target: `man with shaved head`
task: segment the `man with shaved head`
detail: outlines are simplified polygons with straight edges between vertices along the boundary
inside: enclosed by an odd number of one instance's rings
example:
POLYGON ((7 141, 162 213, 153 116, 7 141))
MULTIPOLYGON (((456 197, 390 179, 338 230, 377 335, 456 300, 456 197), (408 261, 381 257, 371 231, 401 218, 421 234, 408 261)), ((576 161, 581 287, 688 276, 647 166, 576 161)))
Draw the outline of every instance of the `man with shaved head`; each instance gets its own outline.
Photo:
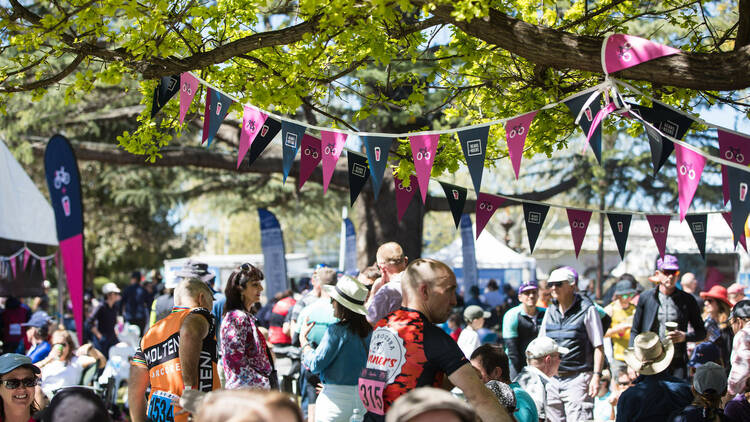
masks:
POLYGON ((366 305, 368 310, 367 319, 373 326, 386 316, 400 307, 402 302, 402 289, 401 280, 403 272, 407 265, 407 257, 404 255, 402 247, 397 242, 389 242, 380 246, 376 254, 377 265, 383 275, 374 283, 372 288, 369 301, 366 305))
POLYGON ((396 399, 408 392, 422 386, 445 388, 451 387, 450 383, 459 387, 483 421, 508 421, 512 420, 491 391, 487 389, 454 340, 436 325, 446 321, 456 303, 456 279, 451 269, 442 262, 430 259, 417 259, 406 267, 401 280, 403 292, 403 305, 380 320, 372 334, 366 367, 359 380, 360 397, 368 411, 364 421, 381 422, 385 420, 384 416, 396 399), (450 382, 445 384, 446 375, 450 382))

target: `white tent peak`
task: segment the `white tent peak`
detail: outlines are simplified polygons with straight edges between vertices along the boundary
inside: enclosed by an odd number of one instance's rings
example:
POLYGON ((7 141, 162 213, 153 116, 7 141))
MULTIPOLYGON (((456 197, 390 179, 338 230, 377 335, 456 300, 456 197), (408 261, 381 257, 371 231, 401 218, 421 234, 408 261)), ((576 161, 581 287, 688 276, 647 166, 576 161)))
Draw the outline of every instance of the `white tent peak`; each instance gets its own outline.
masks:
POLYGON ((0 238, 29 243, 36 243, 50 245, 58 245, 54 213, 51 206, 15 158, 2 140, 0 140, 0 238))
MULTIPOLYGON (((536 262, 535 258, 522 255, 509 247, 503 242, 498 239, 485 229, 475 241, 475 251, 477 266, 479 268, 505 268, 534 267, 536 262)), ((447 246, 432 254, 429 254, 429 257, 439 260, 454 268, 463 268, 463 259, 461 238, 460 233, 455 240, 447 246)))

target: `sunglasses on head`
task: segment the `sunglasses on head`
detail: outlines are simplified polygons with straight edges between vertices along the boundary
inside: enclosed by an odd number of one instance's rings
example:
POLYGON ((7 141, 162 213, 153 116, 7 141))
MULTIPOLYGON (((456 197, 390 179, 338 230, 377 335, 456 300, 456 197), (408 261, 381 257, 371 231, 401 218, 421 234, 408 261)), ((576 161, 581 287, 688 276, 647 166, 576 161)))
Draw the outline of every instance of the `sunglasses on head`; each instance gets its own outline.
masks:
POLYGON ((25 387, 32 388, 39 384, 39 379, 35 377, 19 379, 12 379, 0 380, 0 383, 4 384, 6 388, 11 389, 17 389, 22 385, 25 387))
POLYGON ((553 282, 547 282, 547 286, 550 288, 556 287, 558 288, 562 286, 563 284, 563 282, 561 281, 557 281, 553 282))
POLYGON ((240 267, 240 269, 244 272, 252 271, 255 267, 252 264, 248 263, 243 263, 240 267))

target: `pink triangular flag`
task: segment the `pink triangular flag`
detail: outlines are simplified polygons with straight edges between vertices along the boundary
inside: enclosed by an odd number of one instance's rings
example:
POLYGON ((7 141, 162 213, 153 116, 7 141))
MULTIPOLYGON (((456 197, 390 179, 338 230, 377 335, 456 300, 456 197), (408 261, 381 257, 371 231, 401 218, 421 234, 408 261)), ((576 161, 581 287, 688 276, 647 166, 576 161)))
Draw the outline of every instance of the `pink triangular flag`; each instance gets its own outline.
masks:
POLYGON ((180 124, 183 124, 187 112, 199 88, 200 83, 199 83, 198 79, 188 72, 181 73, 180 81, 181 85, 180 90, 180 111, 179 118, 180 124))
POLYGON ((13 278, 15 279, 16 275, 16 268, 17 264, 16 261, 16 257, 11 257, 9 261, 13 278))
POLYGON ((661 257, 663 258, 665 253, 670 217, 669 215, 647 215, 646 217, 651 228, 651 231, 661 257))
POLYGON ((210 118, 209 114, 210 110, 210 102, 212 91, 211 87, 206 89, 206 94, 204 112, 204 118, 202 136, 202 145, 206 142, 208 138, 209 129, 210 125, 210 118))
POLYGON ((684 220, 684 218, 688 210, 698 186, 706 161, 705 157, 692 150, 675 143, 676 160, 680 215, 680 221, 684 220))
POLYGON ((46 260, 42 258, 41 260, 40 258, 40 264, 43 277, 43 279, 45 279, 47 278, 46 274, 47 270, 46 265, 46 260))
POLYGON ((306 133, 301 140, 300 149, 300 172, 298 182, 298 186, 300 189, 309 178, 314 170, 321 161, 321 140, 306 133))
POLYGON ((243 121, 241 130, 241 134, 239 142, 239 148, 237 166, 238 170, 241 164, 241 163, 255 138, 261 130, 268 116, 266 114, 255 108, 244 106, 243 121))
POLYGON ((394 175, 394 179, 396 200, 398 220, 400 222, 410 203, 417 188, 418 182, 415 176, 410 175, 410 182, 408 187, 406 186, 394 175))
POLYGON ((29 260, 30 256, 31 256, 29 251, 28 249, 24 249, 23 266, 23 270, 26 270, 29 260))
POLYGON ((566 209, 571 230, 571 235, 573 240, 576 257, 578 257, 583 241, 585 237, 592 213, 591 211, 572 209, 566 209))
MULTIPOLYGON (((733 161, 746 166, 750 161, 750 138, 724 131, 718 129, 718 138, 720 157, 729 161, 733 161)), ((726 165, 721 165, 724 203, 726 205, 729 200, 729 186, 726 165)))
POLYGON ((661 57, 677 54, 681 52, 679 49, 659 44, 643 38, 622 34, 615 34, 608 36, 605 40, 606 46, 603 55, 603 66, 606 74, 610 74, 637 65, 641 63, 661 57))
POLYGON ((591 138, 594 134, 596 130, 606 116, 613 112, 616 108, 615 104, 612 101, 603 108, 597 113, 592 122, 587 135, 587 141, 586 145, 589 143, 591 138))
POLYGON ((530 126, 538 111, 533 111, 510 120, 505 124, 506 138, 509 155, 517 180, 519 175, 521 161, 526 138, 530 129, 530 126))
POLYGON ((476 237, 477 239, 492 216, 502 203, 506 201, 506 199, 498 196, 479 192, 477 196, 475 213, 476 227, 476 237))
MULTIPOLYGON (((722 213, 722 215, 731 230, 732 230, 731 212, 726 212, 728 213, 722 213)), ((743 247, 746 252, 747 252, 747 248, 746 237, 743 229, 743 234, 741 234, 739 241, 739 242, 743 247)), ((734 245, 736 246, 736 242, 734 245)))
POLYGON ((323 150, 322 162, 323 176, 323 187, 324 193, 326 193, 336 165, 345 144, 348 135, 346 133, 325 131, 321 131, 321 143, 323 150))
POLYGON ((409 139, 411 146, 416 174, 418 179, 423 204, 426 200, 426 196, 428 191, 430 175, 432 169, 439 140, 439 134, 433 134, 429 135, 422 135, 410 136, 409 139))

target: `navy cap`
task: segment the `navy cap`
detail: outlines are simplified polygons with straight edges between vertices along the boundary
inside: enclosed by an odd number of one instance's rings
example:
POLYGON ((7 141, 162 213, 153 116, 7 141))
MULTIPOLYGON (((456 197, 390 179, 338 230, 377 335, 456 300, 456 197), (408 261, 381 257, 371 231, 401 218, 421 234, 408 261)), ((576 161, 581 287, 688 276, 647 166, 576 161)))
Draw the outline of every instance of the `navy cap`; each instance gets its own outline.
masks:
POLYGON ((41 371, 37 366, 33 364, 31 359, 27 356, 15 353, 7 353, 0 356, 0 375, 6 374, 20 367, 26 367, 31 370, 36 374, 39 374, 41 371))
POLYGON ((750 318, 750 300, 745 299, 736 303, 732 309, 730 314, 730 318, 750 318))
POLYGON ((35 312, 31 317, 30 320, 25 323, 22 323, 21 326, 26 327, 35 327, 39 328, 45 326, 49 324, 50 318, 45 312, 35 312))
POLYGON ((708 342, 703 342, 696 346, 691 358, 688 363, 688 366, 693 367, 699 367, 709 362, 717 362, 720 358, 720 350, 714 343, 708 342))

